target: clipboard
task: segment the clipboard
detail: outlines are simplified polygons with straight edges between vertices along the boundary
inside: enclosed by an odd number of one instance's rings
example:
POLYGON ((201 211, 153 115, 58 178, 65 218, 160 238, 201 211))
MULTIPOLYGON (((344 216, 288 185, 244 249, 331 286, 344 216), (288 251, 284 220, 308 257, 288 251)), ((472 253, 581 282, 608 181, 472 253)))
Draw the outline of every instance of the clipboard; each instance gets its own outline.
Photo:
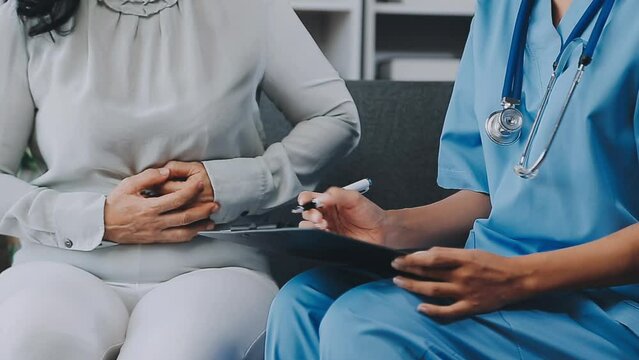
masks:
POLYGON ((390 265, 395 258, 409 254, 415 250, 399 250, 369 243, 320 230, 293 228, 268 228, 264 229, 234 230, 200 232, 200 235, 219 241, 227 241, 259 249, 265 252, 284 254, 297 257, 339 265, 348 265, 386 274, 398 273, 390 265))

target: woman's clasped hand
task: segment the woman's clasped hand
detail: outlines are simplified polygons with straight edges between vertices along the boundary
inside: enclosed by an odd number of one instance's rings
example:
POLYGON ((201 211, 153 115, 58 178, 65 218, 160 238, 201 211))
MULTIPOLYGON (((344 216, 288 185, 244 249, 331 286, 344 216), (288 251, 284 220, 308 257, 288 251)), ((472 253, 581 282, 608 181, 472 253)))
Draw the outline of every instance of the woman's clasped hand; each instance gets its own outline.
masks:
POLYGON ((200 231, 212 230, 215 225, 209 217, 219 209, 219 204, 215 202, 213 189, 207 173, 202 163, 173 161, 158 169, 148 169, 136 175, 124 179, 107 197, 105 207, 105 239, 122 244, 178 243, 191 241, 200 231))

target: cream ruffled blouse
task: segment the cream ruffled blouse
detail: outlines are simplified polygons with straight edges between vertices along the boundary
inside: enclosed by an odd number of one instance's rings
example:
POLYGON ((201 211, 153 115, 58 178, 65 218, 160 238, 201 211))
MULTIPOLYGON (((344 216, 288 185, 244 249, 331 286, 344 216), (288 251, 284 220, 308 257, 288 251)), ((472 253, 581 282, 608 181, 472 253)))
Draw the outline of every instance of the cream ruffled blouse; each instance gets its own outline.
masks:
POLYGON ((296 196, 300 191, 315 187, 322 169, 354 148, 360 131, 356 109, 341 79, 316 46, 286 0, 82 0, 74 22, 74 31, 67 36, 45 34, 29 38, 15 11, 16 0, 0 4, 0 144, 0 233, 19 236, 25 245, 22 256, 36 253, 45 260, 54 254, 41 249, 49 247, 88 251, 100 246, 104 231, 103 215, 105 196, 124 178, 172 160, 204 162, 222 210, 213 217, 218 224, 232 221, 242 214, 260 214, 296 196), (266 148, 256 95, 261 87, 295 127, 285 139, 266 148), (28 184, 15 176, 23 154, 29 142, 41 166, 42 174, 28 184))

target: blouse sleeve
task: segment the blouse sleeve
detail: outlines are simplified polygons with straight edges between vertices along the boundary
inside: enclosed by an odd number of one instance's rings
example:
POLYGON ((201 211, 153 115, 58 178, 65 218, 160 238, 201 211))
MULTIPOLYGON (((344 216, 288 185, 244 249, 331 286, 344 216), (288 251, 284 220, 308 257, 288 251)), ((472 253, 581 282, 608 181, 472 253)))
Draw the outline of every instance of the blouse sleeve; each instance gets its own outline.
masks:
POLYGON ((265 75, 263 79, 263 90, 295 127, 281 142, 273 144, 260 157, 210 161, 205 163, 222 210, 213 219, 220 223, 229 222, 241 214, 259 214, 275 207, 295 197, 300 191, 312 189, 317 185, 321 171, 334 159, 345 156, 357 145, 360 134, 360 125, 357 110, 343 80, 328 62, 286 0, 271 0, 269 8, 269 25, 265 75))
POLYGON ((458 74, 456 80, 449 108, 447 113, 441 138, 438 171, 438 186, 449 189, 463 189, 489 194, 486 168, 480 132, 478 125, 478 115, 475 110, 474 94, 476 89, 475 83, 474 53, 475 49, 473 25, 464 50, 458 74))
POLYGON ((100 245, 104 231, 103 212, 104 196, 91 193, 60 193, 50 189, 36 187, 15 177, 33 130, 36 109, 31 94, 28 81, 28 60, 25 30, 15 11, 15 1, 0 2, 0 110, 0 178, 0 234, 15 236, 22 240, 49 246, 88 251, 100 245))

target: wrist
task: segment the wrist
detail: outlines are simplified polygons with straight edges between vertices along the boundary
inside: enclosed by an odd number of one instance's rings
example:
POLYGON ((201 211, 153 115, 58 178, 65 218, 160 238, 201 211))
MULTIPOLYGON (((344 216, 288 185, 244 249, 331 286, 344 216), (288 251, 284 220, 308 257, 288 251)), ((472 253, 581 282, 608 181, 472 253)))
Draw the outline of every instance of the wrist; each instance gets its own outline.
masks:
POLYGON ((525 297, 531 297, 547 291, 547 287, 545 284, 546 277, 541 273, 541 268, 539 265, 539 258, 535 255, 539 254, 534 254, 532 255, 525 255, 511 258, 512 261, 516 270, 517 278, 517 287, 525 297))
POLYGON ((109 200, 107 196, 104 207, 103 218, 104 227, 103 240, 112 241, 114 241, 110 238, 112 237, 111 228, 110 223, 111 225, 111 216, 109 200))
POLYGON ((205 201, 215 202, 215 189, 212 182, 211 178, 203 162, 200 162, 199 165, 201 167, 202 181, 204 183, 205 189, 204 193, 205 195, 205 201))
POLYGON ((382 220, 380 225, 383 241, 383 245, 391 247, 397 242, 396 239, 400 238, 399 234, 401 226, 400 224, 402 217, 397 215, 399 215, 397 210, 383 210, 382 220))

